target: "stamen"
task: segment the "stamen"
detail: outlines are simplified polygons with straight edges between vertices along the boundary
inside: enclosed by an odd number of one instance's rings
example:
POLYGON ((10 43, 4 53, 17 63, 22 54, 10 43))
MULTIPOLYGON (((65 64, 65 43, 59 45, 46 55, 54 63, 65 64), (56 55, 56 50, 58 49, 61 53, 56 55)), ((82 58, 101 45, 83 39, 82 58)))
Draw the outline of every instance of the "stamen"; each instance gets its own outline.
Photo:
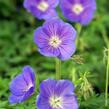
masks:
POLYGON ((59 38, 60 37, 54 36, 52 36, 49 41, 49 45, 55 48, 58 48, 62 42, 59 38))
POLYGON ((37 7, 39 10, 43 11, 43 12, 47 10, 49 6, 47 2, 43 1, 39 3, 37 7))
POLYGON ((72 10, 74 13, 78 15, 82 12, 83 12, 84 9, 82 5, 80 4, 75 4, 74 6, 73 4, 72 10))
POLYGON ((63 108, 62 105, 62 98, 61 97, 53 96, 51 98, 50 96, 49 102, 51 107, 55 109, 62 109, 63 108))

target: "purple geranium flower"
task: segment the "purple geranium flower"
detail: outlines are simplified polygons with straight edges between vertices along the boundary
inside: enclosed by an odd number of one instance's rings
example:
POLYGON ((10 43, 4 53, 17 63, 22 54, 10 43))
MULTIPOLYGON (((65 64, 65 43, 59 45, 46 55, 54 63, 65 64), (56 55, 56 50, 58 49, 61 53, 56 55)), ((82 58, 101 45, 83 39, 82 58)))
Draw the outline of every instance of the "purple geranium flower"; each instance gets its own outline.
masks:
POLYGON ((37 98, 37 105, 38 109, 78 109, 78 104, 76 96, 74 93, 74 87, 72 83, 73 82, 71 82, 67 80, 63 80, 55 81, 57 80, 47 79, 49 80, 45 80, 41 83, 40 88, 40 93, 38 97, 37 98))
POLYGON ((13 79, 10 85, 10 90, 12 94, 11 95, 9 98, 9 101, 11 104, 18 103, 22 102, 29 98, 34 92, 35 88, 35 76, 34 72, 31 67, 27 66, 26 65, 23 69, 23 72, 17 76, 13 79))
POLYGON ((37 28, 34 35, 34 40, 38 47, 40 53, 45 56, 56 57, 57 57, 62 60, 66 60, 70 58, 74 53, 76 48, 75 45, 76 32, 74 28, 69 24, 62 21, 62 20, 57 19, 53 19, 49 21, 47 21, 45 22, 42 27, 37 28))
POLYGON ((64 16, 69 20, 74 22, 78 22, 82 24, 82 25, 86 25, 93 19, 94 13, 96 9, 96 1, 94 0, 61 0, 60 5, 62 11, 64 16))
POLYGON ((39 19, 45 19, 45 20, 50 18, 58 16, 57 15, 57 14, 55 10, 55 9, 58 4, 59 0, 24 0, 24 6, 28 11, 32 13, 32 15, 39 19))

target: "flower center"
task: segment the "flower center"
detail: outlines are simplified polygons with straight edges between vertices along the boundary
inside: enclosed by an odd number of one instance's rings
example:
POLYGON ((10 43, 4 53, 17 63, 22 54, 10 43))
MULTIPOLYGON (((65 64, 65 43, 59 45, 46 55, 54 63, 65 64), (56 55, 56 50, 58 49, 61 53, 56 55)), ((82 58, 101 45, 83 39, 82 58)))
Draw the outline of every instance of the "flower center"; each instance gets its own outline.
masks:
POLYGON ((30 84, 28 85, 22 90, 26 92, 27 91, 32 87, 33 87, 33 84, 30 84))
POLYGON ((80 4, 75 4, 74 6, 73 4, 72 11, 78 15, 84 10, 83 6, 80 4))
POLYGON ((43 1, 39 3, 37 7, 39 10, 43 11, 43 12, 47 10, 49 6, 47 2, 43 1))
POLYGON ((62 105, 62 98, 61 97, 53 96, 52 97, 51 96, 49 100, 50 106, 54 109, 62 109, 63 108, 62 105))
POLYGON ((55 48, 58 48, 62 42, 59 38, 60 37, 54 36, 52 37, 51 37, 49 41, 49 45, 55 48))

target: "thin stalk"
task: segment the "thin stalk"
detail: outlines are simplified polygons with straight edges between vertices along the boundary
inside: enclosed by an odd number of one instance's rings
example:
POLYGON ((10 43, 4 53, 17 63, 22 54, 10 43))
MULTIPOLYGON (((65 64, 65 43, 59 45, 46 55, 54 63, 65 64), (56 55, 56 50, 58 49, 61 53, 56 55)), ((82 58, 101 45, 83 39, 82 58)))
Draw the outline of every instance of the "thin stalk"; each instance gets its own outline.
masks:
POLYGON ((105 30, 103 28, 102 32, 102 36, 104 40, 104 42, 107 48, 108 47, 109 49, 108 42, 109 44, 109 39, 108 38, 105 30))
POLYGON ((61 62, 57 57, 56 59, 56 78, 57 80, 61 79, 61 62))
POLYGON ((107 108, 108 104, 108 92, 109 78, 109 40, 107 36, 106 32, 103 28, 102 33, 102 34, 104 41, 105 45, 107 48, 107 60, 106 73, 106 81, 105 94, 105 105, 107 108))
POLYGON ((109 79, 109 47, 108 45, 107 54, 107 62, 106 75, 106 82, 105 95, 105 105, 107 108, 108 104, 108 91, 109 79))
MULTIPOLYGON (((40 85, 39 78, 39 73, 37 73, 36 80, 36 86, 38 86, 40 85)), ((35 93, 38 94, 39 93, 39 89, 40 88, 36 87, 36 89, 35 93)))
POLYGON ((79 24, 76 24, 77 33, 76 44, 77 48, 78 47, 80 39, 81 38, 79 38, 82 30, 82 26, 78 23, 79 24))

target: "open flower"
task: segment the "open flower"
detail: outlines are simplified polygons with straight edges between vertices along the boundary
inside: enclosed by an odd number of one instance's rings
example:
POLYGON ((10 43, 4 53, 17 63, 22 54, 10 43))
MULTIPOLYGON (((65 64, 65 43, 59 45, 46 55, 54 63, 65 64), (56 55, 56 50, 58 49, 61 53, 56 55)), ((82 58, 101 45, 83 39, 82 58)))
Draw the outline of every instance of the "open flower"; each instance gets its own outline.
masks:
POLYGON ((70 58, 71 58, 71 57, 74 53, 76 48, 75 45, 76 32, 74 28, 69 24, 62 21, 62 20, 57 19, 53 19, 49 21, 47 21, 45 22, 42 27, 37 28, 34 35, 34 40, 38 47, 40 53, 45 56, 53 57, 57 57, 62 60, 66 60, 70 58))
POLYGON ((32 12, 32 15, 39 19, 45 19, 45 20, 50 18, 58 16, 57 15, 57 14, 55 10, 55 9, 58 4, 59 0, 24 0, 24 6, 31 14, 32 12))
POLYGON ((10 85, 11 96, 9 97, 9 101, 11 104, 18 103, 22 102, 29 98, 34 92, 35 88, 35 75, 31 67, 27 66, 26 65, 23 69, 23 72, 17 76, 13 79, 10 85))
POLYGON ((96 4, 95 0, 61 0, 60 5, 63 15, 69 20, 74 22, 78 22, 82 24, 82 25, 86 25, 93 19, 94 13, 96 9, 96 4))
POLYGON ((41 83, 40 88, 40 93, 38 97, 37 98, 37 105, 38 109, 78 109, 78 104, 76 96, 74 93, 74 87, 72 83, 73 82, 71 82, 67 80, 63 80, 55 81, 57 80, 47 79, 49 80, 45 80, 41 83))

